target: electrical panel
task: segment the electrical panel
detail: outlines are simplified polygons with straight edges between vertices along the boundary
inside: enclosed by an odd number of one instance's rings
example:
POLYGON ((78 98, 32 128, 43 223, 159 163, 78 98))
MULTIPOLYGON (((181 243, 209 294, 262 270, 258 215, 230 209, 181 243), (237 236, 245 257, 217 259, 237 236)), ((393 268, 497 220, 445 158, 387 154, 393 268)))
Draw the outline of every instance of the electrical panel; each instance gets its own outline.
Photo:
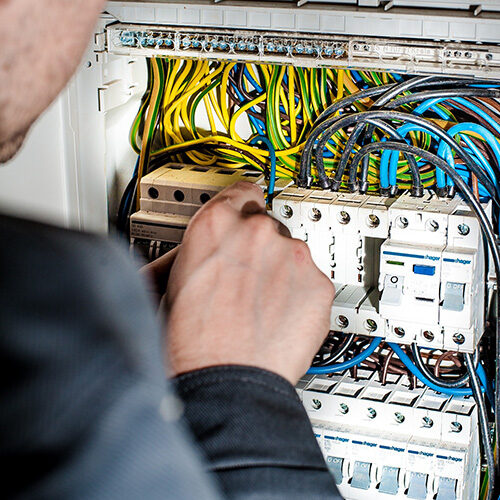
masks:
POLYGON ((411 388, 401 375, 391 375, 384 385, 379 380, 377 374, 365 369, 359 371, 357 379, 353 379, 348 372, 341 372, 332 376, 309 376, 300 381, 298 391, 311 420, 315 434, 341 494, 346 499, 380 499, 463 500, 478 497, 480 468, 477 410, 473 400, 467 397, 447 396, 422 386, 411 388))
MULTIPOLYGON (((62 211, 75 228, 101 231, 113 224, 130 239, 132 249, 151 261, 180 244, 192 215, 226 186, 242 180, 258 184, 268 196, 268 213, 285 224, 293 237, 307 241, 314 262, 336 285, 336 295, 331 313, 331 332, 311 367, 326 374, 309 374, 297 386, 325 457, 342 495, 347 499, 406 498, 473 500, 486 497, 490 464, 484 452, 494 441, 480 431, 482 401, 491 428, 500 378, 495 370, 495 254, 487 243, 498 236, 500 106, 500 5, 499 1, 355 0, 258 2, 189 0, 136 1, 109 0, 80 70, 43 126, 60 132, 54 145, 44 136, 48 151, 65 151, 57 158, 44 159, 66 180, 61 189, 62 211), (385 142, 395 149, 393 177, 381 178, 381 151, 385 142), (323 152, 318 146, 326 129, 349 116, 366 118, 362 131, 354 121, 325 139, 323 152), (472 358, 486 396, 474 396, 465 360, 472 358), (349 144, 345 175, 330 183, 349 144), (411 175, 412 157, 422 181, 417 190, 411 175), (348 177, 356 157, 362 167, 350 184, 348 177), (358 362, 347 370, 343 365, 354 359, 358 362), (478 218, 478 205, 487 221, 478 218), (466 184, 460 188, 455 172, 466 184), (466 196, 469 189, 477 203, 466 196), (456 382, 458 389, 445 389, 456 382)), ((0 171, 1 190, 11 189, 0 171)), ((34 166, 45 158, 22 160, 34 166)))
POLYGON ((397 199, 370 195, 329 192, 288 187, 273 200, 273 216, 289 228, 293 237, 306 241, 316 264, 336 285, 336 295, 331 318, 331 329, 347 333, 383 337, 390 341, 405 344, 417 343, 425 347, 468 352, 474 352, 483 332, 485 299, 485 260, 479 225, 476 218, 458 196, 451 199, 440 198, 428 191, 421 199, 405 194, 397 199))

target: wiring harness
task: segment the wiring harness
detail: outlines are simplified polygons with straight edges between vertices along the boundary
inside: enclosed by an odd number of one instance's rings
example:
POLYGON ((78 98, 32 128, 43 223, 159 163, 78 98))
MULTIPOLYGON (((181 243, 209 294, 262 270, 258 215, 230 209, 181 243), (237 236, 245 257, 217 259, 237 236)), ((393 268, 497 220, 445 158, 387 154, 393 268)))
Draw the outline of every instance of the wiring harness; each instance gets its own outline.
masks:
MULTIPOLYGON (((409 190, 414 197, 421 197, 425 189, 433 189, 439 197, 452 196, 458 191, 477 216, 498 278, 500 274, 500 255, 497 242, 500 200, 500 85, 495 82, 434 76, 412 77, 386 73, 249 64, 217 61, 153 58, 148 61, 148 86, 130 132, 130 142, 138 157, 134 172, 121 200, 117 223, 119 229, 127 233, 129 215, 138 208, 141 177, 168 162, 193 163, 200 165, 228 168, 251 167, 263 172, 269 184, 268 201, 272 199, 276 177, 292 179, 302 187, 396 196, 400 190, 409 190), (492 200, 493 212, 491 218, 485 214, 482 202, 492 200)), ((384 384, 390 374, 408 375, 412 388, 422 383, 443 394, 472 396, 477 402, 484 454, 488 468, 481 492, 481 498, 492 499, 498 464, 498 449, 494 450, 495 437, 499 435, 500 395, 500 338, 497 300, 493 335, 487 336, 474 356, 387 344, 380 338, 368 339, 332 332, 313 362, 310 373, 326 375, 349 369, 354 378, 361 368, 376 370, 384 384), (488 427, 493 415, 495 420, 493 439, 488 427), (483 366, 483 359, 494 359, 495 363, 483 366)))

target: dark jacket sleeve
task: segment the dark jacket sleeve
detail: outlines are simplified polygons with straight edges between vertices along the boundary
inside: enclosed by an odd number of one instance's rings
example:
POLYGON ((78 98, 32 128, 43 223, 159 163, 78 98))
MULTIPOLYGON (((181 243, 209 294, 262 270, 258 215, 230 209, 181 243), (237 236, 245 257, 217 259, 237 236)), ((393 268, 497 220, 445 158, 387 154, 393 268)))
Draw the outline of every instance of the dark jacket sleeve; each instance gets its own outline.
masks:
POLYGON ((184 414, 197 441, 209 462, 209 468, 217 477, 228 498, 232 500, 247 500, 254 499, 321 500, 340 499, 333 479, 326 466, 305 411, 292 385, 278 375, 261 369, 239 366, 219 366, 183 374, 175 379, 178 392, 185 405, 184 414))
POLYGON ((145 292, 127 255, 106 239, 0 216, 0 357, 3 374, 0 380, 0 461, 2 468, 2 498, 38 500, 138 500, 220 500, 218 489, 205 472, 196 446, 181 418, 181 404, 166 381, 162 364, 160 328, 145 292))

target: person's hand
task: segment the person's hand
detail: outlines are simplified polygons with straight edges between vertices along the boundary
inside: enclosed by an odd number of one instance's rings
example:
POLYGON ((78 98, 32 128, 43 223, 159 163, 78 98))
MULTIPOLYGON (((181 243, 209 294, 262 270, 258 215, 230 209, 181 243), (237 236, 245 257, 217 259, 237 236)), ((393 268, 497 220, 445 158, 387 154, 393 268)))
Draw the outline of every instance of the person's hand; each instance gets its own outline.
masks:
POLYGON ((334 296, 334 288, 331 282, 314 264, 306 243, 281 235, 276 221, 266 215, 264 198, 260 188, 249 183, 238 183, 222 192, 205 205, 192 219, 171 270, 165 299, 168 315, 167 358, 174 375, 210 366, 232 364, 258 367, 275 372, 295 384, 306 371, 329 330, 330 311, 334 296))

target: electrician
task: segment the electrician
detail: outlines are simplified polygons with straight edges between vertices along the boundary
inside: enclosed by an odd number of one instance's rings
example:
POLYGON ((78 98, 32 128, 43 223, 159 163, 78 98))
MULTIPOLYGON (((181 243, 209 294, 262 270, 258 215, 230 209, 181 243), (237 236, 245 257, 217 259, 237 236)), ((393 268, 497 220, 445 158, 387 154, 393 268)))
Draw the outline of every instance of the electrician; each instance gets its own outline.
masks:
MULTIPOLYGON (((1 452, 3 498, 50 499, 277 499, 340 499, 294 388, 327 334, 334 289, 329 280, 314 266, 305 243, 282 236, 275 222, 266 215, 262 191, 245 182, 228 189, 208 203, 193 219, 180 250, 146 267, 144 272, 165 295, 166 327, 160 327, 142 281, 123 250, 104 238, 0 215, 0 352, 4 373, 1 384, 1 452)), ((0 0, 0 164, 15 156, 34 120, 43 112, 70 78, 82 55, 104 1, 100 0, 0 0)))

